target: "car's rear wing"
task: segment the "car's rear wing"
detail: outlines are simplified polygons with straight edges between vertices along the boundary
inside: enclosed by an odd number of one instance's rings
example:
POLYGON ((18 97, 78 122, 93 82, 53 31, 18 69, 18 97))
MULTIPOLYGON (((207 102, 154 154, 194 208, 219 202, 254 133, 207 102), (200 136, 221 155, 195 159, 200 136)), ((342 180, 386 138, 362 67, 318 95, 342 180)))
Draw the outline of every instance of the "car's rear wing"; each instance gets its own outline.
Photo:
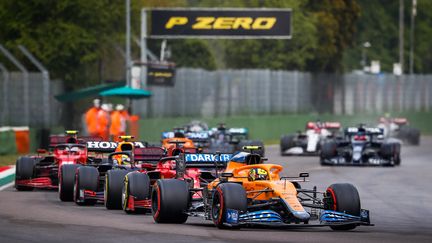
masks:
MULTIPOLYGON (((100 141, 87 141, 86 144, 87 148, 89 152, 109 153, 110 153, 114 152, 117 147, 119 143, 118 142, 100 141)), ((147 142, 137 141, 134 142, 134 145, 135 149, 138 148, 143 148, 147 147, 147 142)))
POLYGON ((185 133, 185 137, 190 139, 194 142, 204 142, 209 141, 210 137, 208 132, 204 131, 202 132, 189 132, 185 133))
POLYGON ((341 123, 339 122, 325 122, 324 125, 325 128, 330 129, 340 129, 341 127, 341 123))
POLYGON ((56 146, 61 144, 72 143, 85 144, 89 141, 93 141, 100 142, 104 140, 100 137, 90 136, 80 136, 76 138, 74 136, 62 135, 52 135, 51 134, 50 139, 49 147, 52 148, 56 146))
POLYGON ((358 133, 363 131, 365 134, 366 135, 383 135, 383 129, 375 127, 367 127, 363 128, 353 127, 349 127, 345 130, 345 134, 348 135, 355 135, 358 133))
POLYGON ((232 128, 228 129, 228 132, 232 135, 247 135, 248 133, 248 129, 246 128, 232 128))
POLYGON ((408 119, 406 118, 394 118, 393 121, 395 124, 400 125, 404 125, 408 124, 408 119))
POLYGON ((185 153, 181 155, 186 165, 186 167, 199 167, 197 168, 213 167, 216 165, 219 167, 225 167, 232 157, 232 154, 225 153, 221 154, 203 153, 185 153))
POLYGON ((135 147, 134 153, 134 157, 135 161, 149 162, 153 162, 153 163, 157 162, 161 159, 166 156, 166 151, 164 148, 160 147, 153 146, 151 147, 145 147, 143 148, 139 147, 135 147))
POLYGON ((325 122, 321 123, 321 126, 318 126, 317 122, 307 122, 306 127, 306 129, 326 128, 327 129, 340 129, 341 127, 341 123, 339 122, 325 122))

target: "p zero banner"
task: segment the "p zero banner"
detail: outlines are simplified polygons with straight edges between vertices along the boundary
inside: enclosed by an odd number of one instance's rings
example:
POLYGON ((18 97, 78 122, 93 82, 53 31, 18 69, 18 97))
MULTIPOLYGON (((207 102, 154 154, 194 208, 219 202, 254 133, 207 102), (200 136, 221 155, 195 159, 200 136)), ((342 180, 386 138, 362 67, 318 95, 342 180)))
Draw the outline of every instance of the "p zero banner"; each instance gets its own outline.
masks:
POLYGON ((270 38, 291 39, 291 9, 153 9, 149 11, 151 15, 150 38, 195 38, 199 37, 204 38, 270 38))

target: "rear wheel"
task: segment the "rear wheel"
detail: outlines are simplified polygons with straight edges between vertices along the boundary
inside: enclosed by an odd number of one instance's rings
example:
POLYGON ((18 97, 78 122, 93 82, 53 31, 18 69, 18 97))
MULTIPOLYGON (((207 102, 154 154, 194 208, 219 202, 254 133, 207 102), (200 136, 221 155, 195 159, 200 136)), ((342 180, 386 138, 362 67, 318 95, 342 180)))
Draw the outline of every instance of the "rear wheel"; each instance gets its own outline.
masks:
POLYGON ((123 185, 125 177, 128 172, 129 171, 123 170, 109 170, 106 174, 105 180, 104 197, 105 207, 108 209, 122 209, 122 195, 123 185))
MULTIPOLYGON (((328 198, 325 204, 325 209, 344 213, 349 214, 355 216, 360 216, 360 212, 361 208, 360 199, 357 189, 351 184, 347 183, 339 183, 337 184, 333 184, 327 188, 326 194, 328 198)), ((334 230, 350 230, 356 228, 357 224, 346 224, 348 225, 333 226, 329 226, 334 230)))
POLYGON ((180 224, 186 222, 188 216, 185 212, 188 208, 189 199, 190 197, 188 185, 185 181, 181 180, 173 179, 166 179, 164 180, 158 180, 155 185, 152 192, 152 214, 155 222, 160 223, 176 223, 180 224))
POLYGON ((146 210, 139 209, 135 209, 135 211, 131 211, 127 209, 129 201, 129 197, 131 196, 138 200, 144 200, 150 198, 150 179, 148 175, 143 173, 135 172, 131 172, 125 176, 123 188, 122 193, 122 204, 123 210, 127 213, 145 213, 146 210))
POLYGON ((84 190, 97 191, 98 188, 99 174, 98 170, 96 168, 87 166, 81 166, 76 169, 75 181, 74 188, 74 201, 79 205, 92 205, 96 204, 97 200, 95 199, 86 199, 82 200, 81 197, 84 195, 80 195, 84 190))
POLYGON ((411 128, 408 134, 408 140, 410 144, 415 145, 419 145, 420 141, 420 132, 419 130, 415 128, 411 128))
POLYGON ((337 154, 337 145, 336 141, 329 139, 330 140, 326 140, 321 144, 320 157, 320 161, 321 165, 325 165, 325 160, 330 159, 336 156, 337 154))
POLYGON ((285 135, 281 137, 280 144, 280 150, 282 155, 288 149, 294 146, 294 140, 295 136, 293 135, 285 135))
POLYGON ((61 201, 73 201, 73 197, 75 180, 76 169, 81 165, 75 164, 65 164, 60 167, 59 180, 59 197, 61 201))
POLYGON ((35 159, 28 157, 20 157, 16 162, 15 184, 15 188, 19 191, 30 191, 34 189, 33 187, 22 185, 20 185, 16 182, 19 180, 25 180, 32 179, 34 172, 34 166, 36 162, 35 159))
POLYGON ((225 228, 225 223, 227 223, 227 209, 236 210, 237 212, 237 221, 238 219, 238 213, 247 211, 247 199, 246 192, 242 185, 235 183, 223 183, 218 185, 218 186, 214 192, 213 196, 211 213, 213 222, 219 228, 225 228))
POLYGON ((393 161, 394 165, 400 165, 401 161, 400 156, 400 147, 401 147, 399 143, 383 143, 382 145, 381 143, 380 154, 383 158, 388 160, 393 161))

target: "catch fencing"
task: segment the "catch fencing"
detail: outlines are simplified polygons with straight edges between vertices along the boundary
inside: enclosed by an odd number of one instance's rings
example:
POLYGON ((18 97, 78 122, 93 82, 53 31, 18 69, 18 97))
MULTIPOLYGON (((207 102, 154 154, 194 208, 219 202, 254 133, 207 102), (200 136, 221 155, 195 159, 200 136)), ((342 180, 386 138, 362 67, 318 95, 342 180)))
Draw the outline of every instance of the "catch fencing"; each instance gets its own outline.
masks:
POLYGON ((166 117, 179 116, 212 117, 238 115, 249 115, 314 112, 325 113, 345 114, 399 111, 430 111, 432 104, 432 75, 414 75, 398 76, 387 74, 376 75, 359 73, 343 74, 315 74, 293 71, 255 70, 228 70, 208 71, 200 69, 181 68, 177 70, 175 87, 148 86, 153 93, 149 101, 136 101, 134 107, 135 111, 147 117, 166 117))
POLYGON ((61 81, 55 80, 48 81, 48 87, 45 86, 44 81, 44 77, 42 73, 34 72, 28 72, 28 96, 25 95, 25 88, 26 78, 24 73, 18 72, 0 72, 0 110, 1 108, 0 123, 1 126, 22 126, 43 127, 48 128, 53 125, 58 125, 60 122, 60 117, 62 110, 62 104, 55 100, 54 95, 63 93, 63 86, 61 81), (44 97, 48 97, 48 102, 44 102, 44 97))

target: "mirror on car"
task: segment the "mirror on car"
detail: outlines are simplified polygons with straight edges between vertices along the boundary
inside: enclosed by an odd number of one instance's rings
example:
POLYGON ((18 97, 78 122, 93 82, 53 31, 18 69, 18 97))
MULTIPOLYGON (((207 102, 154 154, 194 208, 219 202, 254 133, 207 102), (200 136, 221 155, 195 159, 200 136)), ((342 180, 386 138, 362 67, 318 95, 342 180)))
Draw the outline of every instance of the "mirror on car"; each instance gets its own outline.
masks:
POLYGON ((47 153, 47 150, 45 149, 37 149, 37 153, 39 154, 43 154, 47 153))
POLYGON ((233 177, 233 173, 229 172, 223 172, 222 174, 221 172, 221 177, 233 177))
POLYGON ((299 177, 309 177, 309 173, 308 173, 303 172, 299 174, 299 177))

